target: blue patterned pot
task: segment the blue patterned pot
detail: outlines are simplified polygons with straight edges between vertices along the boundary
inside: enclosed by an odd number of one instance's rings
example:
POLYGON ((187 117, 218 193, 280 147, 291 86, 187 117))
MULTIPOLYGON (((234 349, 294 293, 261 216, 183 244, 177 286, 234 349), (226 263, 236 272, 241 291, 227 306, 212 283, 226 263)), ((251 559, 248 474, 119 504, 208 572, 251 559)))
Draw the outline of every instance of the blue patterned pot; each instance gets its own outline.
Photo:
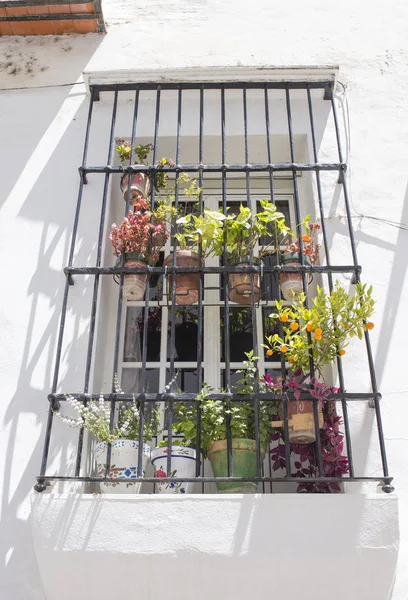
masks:
MULTIPOLYGON (((100 483, 101 493, 140 493, 141 482, 135 482, 134 479, 138 477, 138 458, 139 442, 135 440, 120 439, 112 443, 111 458, 109 477, 113 479, 120 479, 124 480, 111 483, 100 483)), ((95 448, 94 454, 96 459, 98 476, 101 479, 105 477, 106 471, 106 460, 108 444, 105 442, 97 442, 95 448)), ((150 447, 146 444, 143 445, 142 466, 142 472, 140 476, 144 477, 146 468, 151 452, 150 447)))
MULTIPOLYGON (((168 447, 163 447, 152 450, 152 456, 151 461, 155 469, 155 477, 159 478, 163 478, 168 476, 182 479, 183 477, 190 478, 195 477, 196 463, 196 453, 194 449, 176 445, 172 446, 171 461, 171 473, 167 474, 167 465, 168 447)), ((170 494, 180 494, 191 493, 194 483, 181 481, 179 482, 163 482, 157 484, 157 489, 159 493, 170 494)))

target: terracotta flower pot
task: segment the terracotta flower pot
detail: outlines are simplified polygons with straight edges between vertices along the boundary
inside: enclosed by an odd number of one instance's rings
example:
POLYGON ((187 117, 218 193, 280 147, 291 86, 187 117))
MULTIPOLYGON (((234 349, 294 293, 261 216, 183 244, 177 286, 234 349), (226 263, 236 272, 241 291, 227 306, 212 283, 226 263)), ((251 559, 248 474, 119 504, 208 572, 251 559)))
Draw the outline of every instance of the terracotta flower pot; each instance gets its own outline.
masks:
MULTIPOLYGON (((176 282, 175 301, 176 305, 189 305, 197 303, 199 292, 199 273, 178 273, 176 276, 176 282)), ((200 266, 200 261, 197 253, 189 250, 180 250, 176 252, 176 265, 186 267, 196 267, 200 266)), ((171 254, 164 259, 164 266, 173 266, 173 254, 171 254)), ((169 275, 169 293, 172 294, 173 284, 173 276, 169 275)))
MULTIPOLYGON (((280 286, 283 297, 287 300, 292 302, 298 299, 303 290, 303 282, 301 273, 280 273, 280 286)), ((284 266, 300 266, 301 264, 299 256, 297 253, 284 253, 281 258, 281 264, 284 266)), ((310 273, 306 275, 306 280, 309 285, 311 279, 310 273)), ((305 264, 309 265, 311 264, 307 256, 305 256, 304 259, 305 264)))
MULTIPOLYGON (((230 286, 228 297, 230 301, 243 305, 252 305, 251 280, 251 275, 249 272, 245 273, 229 273, 229 288, 230 286)), ((254 289, 254 303, 256 303, 260 300, 262 293, 260 286, 261 277, 259 273, 253 273, 254 289)), ((250 257, 242 257, 238 262, 233 265, 238 267, 243 266, 248 266, 250 263, 250 257)), ((261 261, 257 258, 253 258, 253 265, 260 265, 261 261)))
MULTIPOLYGON (((257 472, 256 465, 256 444, 255 440, 247 439, 232 439, 232 477, 256 477, 257 472)), ((228 477, 228 469, 227 440, 221 440, 213 443, 208 452, 208 457, 212 466, 214 477, 228 477)), ((218 492, 223 493, 256 493, 258 485, 256 482, 216 482, 218 492)), ((261 448, 261 461, 264 459, 265 453, 261 448)))
MULTIPOLYGON (((140 172, 138 173, 134 173, 131 175, 130 196, 130 205, 133 205, 137 202, 137 198, 141 196, 146 199, 150 196, 152 188, 152 181, 150 176, 145 173, 140 172)), ((129 175, 125 174, 122 178, 121 183, 121 188, 123 192, 125 202, 127 199, 127 195, 129 184, 129 175)))
MULTIPOLYGON (((123 293, 123 297, 128 300, 142 300, 144 297, 147 279, 147 274, 141 273, 137 273, 133 274, 124 274, 123 293)), ((124 267, 144 267, 148 264, 139 253, 126 253, 124 267)))

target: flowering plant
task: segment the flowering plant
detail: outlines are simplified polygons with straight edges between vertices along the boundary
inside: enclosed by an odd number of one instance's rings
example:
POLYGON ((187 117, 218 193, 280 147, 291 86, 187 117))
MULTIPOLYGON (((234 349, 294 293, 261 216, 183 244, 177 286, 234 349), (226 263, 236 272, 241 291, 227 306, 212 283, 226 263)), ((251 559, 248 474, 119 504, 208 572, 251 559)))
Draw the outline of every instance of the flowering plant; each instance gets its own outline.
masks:
MULTIPOLYGON (((67 396, 66 401, 72 407, 76 414, 73 418, 63 415, 54 410, 54 415, 70 426, 76 428, 83 428, 87 430, 94 436, 97 441, 104 441, 108 443, 112 443, 119 439, 137 440, 139 437, 139 422, 140 414, 134 396, 132 402, 120 402, 119 405, 117 421, 112 430, 110 428, 111 410, 101 394, 98 401, 92 400, 88 401, 87 404, 71 396, 67 396)), ((151 441, 152 437, 157 434, 158 422, 158 409, 153 409, 152 415, 151 419, 146 419, 144 423, 144 441, 151 441)), ((114 389, 117 394, 123 393, 118 381, 115 377, 114 389)))
POLYGON ((326 365, 333 363, 339 355, 344 355, 349 339, 355 336, 362 340, 364 330, 373 328, 374 324, 368 320, 374 312, 374 301, 372 297, 372 287, 357 282, 355 295, 350 297, 337 281, 335 286, 330 295, 326 294, 322 288, 317 287, 317 296, 313 299, 312 308, 306 308, 305 302, 306 298, 303 292, 298 301, 294 302, 293 307, 283 307, 283 301, 276 302, 276 312, 271 314, 269 318, 274 322, 278 319, 283 325, 283 335, 275 334, 266 337, 267 344, 262 344, 267 350, 267 355, 271 355, 275 352, 281 352, 292 366, 294 371, 299 369, 305 374, 310 374, 310 359, 313 358, 313 365, 318 374, 322 376, 322 368, 326 365))
POLYGON ((156 223, 151 222, 154 215, 150 210, 148 202, 140 196, 134 206, 134 212, 130 211, 128 216, 124 219, 119 227, 113 224, 109 238, 112 243, 114 255, 119 256, 123 253, 128 253, 135 252, 156 263, 159 257, 160 249, 164 244, 168 237, 168 233, 165 221, 156 219, 156 223))
MULTIPOLYGON (((302 241, 303 255, 307 257, 312 265, 318 263, 320 246, 316 240, 316 235, 320 228, 319 224, 310 222, 310 216, 309 214, 301 224, 305 226, 306 233, 301 236, 302 241)), ((290 240, 286 240, 284 252, 286 254, 298 254, 300 257, 300 236, 293 240, 292 234, 289 232, 290 240)))

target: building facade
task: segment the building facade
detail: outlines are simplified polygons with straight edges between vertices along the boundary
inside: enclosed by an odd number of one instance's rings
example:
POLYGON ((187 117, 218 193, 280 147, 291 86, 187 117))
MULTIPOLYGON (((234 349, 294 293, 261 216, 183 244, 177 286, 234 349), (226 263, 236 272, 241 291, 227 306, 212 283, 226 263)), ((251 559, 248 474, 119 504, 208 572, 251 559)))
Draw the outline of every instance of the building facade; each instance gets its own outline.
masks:
MULTIPOLYGON (((407 46, 404 25, 408 12, 404 2, 331 5, 296 2, 287 9, 259 0, 252 6, 229 2, 105 2, 102 6, 104 26, 97 6, 86 20, 102 33, 0 37, 2 196, 0 219, 3 269, 1 369, 4 393, 1 443, 1 542, 4 554, 0 599, 105 598, 138 593, 139 598, 236 597, 274 593, 284 597, 402 599, 408 598, 407 558, 405 434, 402 430, 406 396, 403 373, 407 355, 403 338, 405 309, 407 228, 405 159, 407 46), (244 308, 221 291, 228 277, 221 259, 209 255, 200 276, 197 304, 175 304, 171 262, 166 269, 162 254, 142 300, 121 300, 125 280, 118 271, 116 284, 112 277, 115 260, 108 237, 113 222, 120 223, 132 202, 119 186, 124 169, 115 150, 119 138, 138 144, 154 144, 147 171, 154 176, 163 171, 154 167, 163 155, 175 161, 165 168, 172 186, 184 170, 201 185, 200 208, 236 215, 241 203, 257 212, 263 199, 274 202, 293 230, 309 214, 319 225, 320 259, 308 287, 311 300, 321 285, 328 293, 337 278, 351 296, 358 280, 373 287, 375 328, 360 340, 352 339, 343 357, 324 372, 327 383, 341 388, 337 405, 348 468, 337 494, 296 494, 299 482, 286 480, 292 469, 286 447, 281 469, 263 456, 257 435, 257 479, 251 494, 217 494, 208 461, 200 462, 193 494, 160 494, 150 466, 139 494, 101 494, 92 459, 94 442, 54 416, 53 409, 69 414, 64 394, 103 394, 114 403, 112 378, 118 374, 125 395, 139 394, 139 410, 167 388, 194 396, 204 381, 217 390, 234 390, 243 358, 235 356, 238 331, 249 334, 244 350, 256 347, 260 375, 276 376, 284 362, 261 347, 264 336, 274 334, 267 319, 281 293, 277 284, 280 265, 269 255, 257 272, 262 278, 258 297, 254 278, 244 308), (190 322, 196 327, 191 351, 177 348, 177 328, 190 322), (159 324, 149 329, 148 318, 159 317, 159 324)), ((159 398, 161 435, 149 445, 169 437, 177 395, 159 398)), ((190 210, 191 200, 175 186, 175 201, 190 210)), ((289 416, 286 408, 275 414, 287 436, 289 416)), ((303 287, 309 283, 308 263, 303 260, 303 287)), ((163 248, 170 253, 172 237, 163 248)))

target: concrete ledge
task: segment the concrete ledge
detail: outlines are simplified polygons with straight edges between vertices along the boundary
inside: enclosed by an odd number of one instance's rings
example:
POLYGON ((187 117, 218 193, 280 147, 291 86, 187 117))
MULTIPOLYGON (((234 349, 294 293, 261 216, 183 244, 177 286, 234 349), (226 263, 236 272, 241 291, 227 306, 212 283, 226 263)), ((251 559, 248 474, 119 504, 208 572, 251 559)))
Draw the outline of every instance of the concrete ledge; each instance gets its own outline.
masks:
POLYGON ((272 597, 289 600, 301 597, 325 600, 355 599, 386 600, 390 597, 395 574, 399 540, 397 496, 375 495, 316 495, 312 494, 167 496, 151 495, 73 495, 34 494, 32 504, 32 530, 37 560, 48 600, 135 598, 142 600, 209 600, 272 597))

